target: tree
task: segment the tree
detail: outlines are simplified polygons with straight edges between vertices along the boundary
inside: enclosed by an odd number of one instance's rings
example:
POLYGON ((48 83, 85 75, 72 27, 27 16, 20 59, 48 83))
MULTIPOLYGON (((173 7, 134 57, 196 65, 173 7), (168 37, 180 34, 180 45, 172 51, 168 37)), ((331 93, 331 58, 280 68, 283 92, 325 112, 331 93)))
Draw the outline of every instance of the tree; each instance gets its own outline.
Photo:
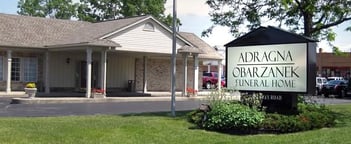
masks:
MULTIPOLYGON (((340 24, 351 20, 351 0, 243 0, 207 0, 206 3, 211 9, 209 14, 212 18, 213 25, 207 29, 203 31, 202 36, 208 36, 211 32, 215 25, 218 25, 230 27, 230 32, 235 36, 241 36, 244 32, 242 30, 245 25, 250 30, 257 28, 265 21, 271 21, 277 24, 278 27, 286 26, 290 31, 300 33, 305 36, 312 37, 316 39, 323 40, 334 41, 336 35, 331 28, 340 24)), ((351 31, 351 25, 345 30, 351 31)))
POLYGON ((78 19, 80 20, 92 22, 96 22, 108 20, 115 19, 122 17, 122 14, 121 16, 120 11, 122 4, 121 0, 80 0, 80 4, 78 8, 78 19))
POLYGON ((76 10, 77 4, 73 4, 72 0, 20 0, 17 7, 19 8, 18 14, 23 15, 33 16, 42 17, 47 17, 61 19, 70 19, 76 15, 76 10))
MULTIPOLYGON (((127 17, 145 15, 151 15, 158 19, 170 27, 172 24, 172 15, 164 15, 165 8, 164 5, 166 2, 166 0, 80 0, 80 4, 78 8, 78 16, 79 20, 94 22, 117 19, 127 17)), ((181 25, 179 18, 178 20, 178 24, 181 25)))
MULTIPOLYGON (((80 3, 73 3, 72 0, 20 0, 18 3, 18 7, 19 9, 18 14, 23 15, 43 17, 47 17, 61 19, 70 19, 74 17, 79 20, 93 22, 97 22, 127 17, 145 15, 151 15, 158 19, 170 27, 172 24, 172 15, 164 15, 165 8, 164 5, 167 0, 80 0, 80 3)), ((179 26, 181 24, 179 18, 177 22, 179 26)))

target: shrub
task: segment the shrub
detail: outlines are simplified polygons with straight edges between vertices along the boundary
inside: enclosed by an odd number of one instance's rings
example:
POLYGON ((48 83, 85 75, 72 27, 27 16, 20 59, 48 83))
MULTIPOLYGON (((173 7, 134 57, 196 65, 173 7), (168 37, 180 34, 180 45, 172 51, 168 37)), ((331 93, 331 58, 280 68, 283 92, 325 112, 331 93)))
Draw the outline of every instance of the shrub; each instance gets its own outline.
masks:
POLYGON ((242 94, 241 98, 241 102, 242 104, 247 105, 252 108, 257 108, 261 110, 263 110, 262 104, 263 98, 263 94, 261 93, 246 93, 242 94))
POLYGON ((262 124, 262 129, 266 131, 271 131, 280 133, 295 132, 309 129, 309 123, 308 125, 303 117, 301 117, 293 115, 284 115, 278 114, 274 113, 276 114, 266 114, 265 119, 262 124))
POLYGON ((293 132, 309 130, 316 129, 324 127, 329 127, 334 125, 335 117, 335 115, 328 109, 323 105, 314 104, 300 103, 299 105, 298 103, 298 108, 299 114, 297 115, 282 115, 274 113, 275 114, 266 114, 265 119, 262 124, 262 129, 268 131, 273 131, 282 133, 293 132))
POLYGON ((310 121, 311 125, 311 129, 326 127, 334 126, 336 117, 334 113, 324 105, 314 104, 300 104, 302 103, 298 104, 298 108, 300 116, 304 116, 305 117, 310 121))
POLYGON ((212 109, 211 111, 207 113, 207 119, 203 122, 202 127, 212 130, 246 130, 258 128, 264 118, 264 114, 263 113, 249 107, 245 105, 239 104, 241 103, 227 102, 223 102, 221 103, 216 103, 215 105, 211 105, 212 109))
POLYGON ((205 112, 200 110, 201 109, 196 109, 198 110, 193 111, 188 114, 187 115, 187 120, 192 123, 196 124, 198 127, 202 128, 204 120, 205 120, 204 117, 205 119, 204 115, 205 117, 205 112))

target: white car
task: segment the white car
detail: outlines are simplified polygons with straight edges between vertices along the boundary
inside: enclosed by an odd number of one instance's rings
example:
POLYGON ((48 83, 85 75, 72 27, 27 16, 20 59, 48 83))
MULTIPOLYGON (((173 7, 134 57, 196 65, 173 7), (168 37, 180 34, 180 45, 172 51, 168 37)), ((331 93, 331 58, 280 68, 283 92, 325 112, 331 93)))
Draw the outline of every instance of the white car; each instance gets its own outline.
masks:
POLYGON ((327 83, 327 79, 324 77, 316 77, 316 95, 320 95, 321 93, 321 91, 323 87, 323 85, 327 83))
POLYGON ((327 79, 328 81, 333 80, 344 80, 344 78, 342 77, 328 77, 327 79))

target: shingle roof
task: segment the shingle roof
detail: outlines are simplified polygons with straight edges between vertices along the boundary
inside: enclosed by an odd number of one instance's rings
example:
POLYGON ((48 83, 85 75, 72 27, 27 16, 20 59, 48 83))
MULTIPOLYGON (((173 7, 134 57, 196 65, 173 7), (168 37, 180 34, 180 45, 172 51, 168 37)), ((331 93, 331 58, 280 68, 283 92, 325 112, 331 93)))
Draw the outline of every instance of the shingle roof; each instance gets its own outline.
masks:
POLYGON ((186 45, 184 46, 179 49, 178 50, 179 53, 189 53, 200 54, 205 53, 200 49, 195 47, 191 47, 191 46, 186 45))
POLYGON ((8 14, 0 14, 0 46, 23 47, 43 48, 52 47, 57 47, 69 45, 83 45, 81 44, 104 46, 120 46, 112 41, 108 40, 104 40, 98 39, 101 37, 124 27, 132 24, 140 20, 147 18, 149 16, 142 16, 136 17, 117 20, 94 23, 68 20, 52 19, 36 17, 14 15, 8 14))
POLYGON ((95 41, 103 36, 135 23, 148 17, 150 16, 139 16, 137 17, 127 18, 123 19, 107 21, 103 22, 91 23, 82 27, 76 28, 75 32, 71 33, 66 37, 53 43, 52 44, 52 45, 65 44, 75 43, 88 42, 95 41))
POLYGON ((45 45, 49 45, 69 34, 76 29, 87 25, 91 23, 77 21, 61 20, 55 19, 55 20, 44 18, 33 17, 27 16, 22 16, 6 14, 0 14, 0 46, 27 47, 43 48, 45 45))
MULTIPOLYGON (((7 47, 41 48, 52 48, 72 46, 82 46, 86 45, 97 46, 111 46, 116 47, 120 45, 108 39, 99 39, 102 37, 113 33, 126 27, 148 18, 152 18, 152 16, 140 16, 116 20, 94 23, 78 21, 54 19, 35 17, 6 14, 0 13, 0 46, 7 47)), ((206 59, 223 59, 213 48, 194 34, 185 32, 179 32, 180 36, 200 50, 198 50, 193 47, 184 47, 179 51, 191 51, 199 54, 199 58, 206 59)))
POLYGON ((220 60, 224 58, 214 49, 214 48, 210 46, 205 42, 197 36, 195 34, 186 32, 179 32, 180 35, 197 47, 203 51, 203 53, 201 54, 199 54, 199 58, 204 59, 216 59, 220 60))

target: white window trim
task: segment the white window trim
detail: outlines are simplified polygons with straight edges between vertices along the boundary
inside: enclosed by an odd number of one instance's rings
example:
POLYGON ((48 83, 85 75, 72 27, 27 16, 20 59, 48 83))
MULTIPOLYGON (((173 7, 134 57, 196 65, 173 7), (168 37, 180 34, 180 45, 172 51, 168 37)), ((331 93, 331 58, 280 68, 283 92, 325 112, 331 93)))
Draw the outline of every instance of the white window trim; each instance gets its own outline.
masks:
MULTIPOLYGON (((20 76, 19 80, 12 80, 12 79, 11 77, 11 81, 18 82, 37 82, 38 80, 39 68, 39 64, 38 57, 14 57, 11 59, 17 58, 19 59, 20 67, 20 72, 19 70, 20 76), (24 77, 25 77, 24 72, 25 74, 25 68, 24 59, 26 58, 35 58, 36 60, 37 67, 36 70, 36 77, 35 75, 36 79, 33 81, 26 81, 24 77)), ((12 74, 12 69, 11 72, 12 74)))
POLYGON ((21 72, 20 70, 21 75, 20 73, 21 77, 20 80, 24 82, 37 82, 38 80, 38 75, 39 71, 38 73, 39 68, 37 67, 39 67, 38 64, 38 58, 36 57, 21 57, 20 60, 21 58, 20 62, 21 60, 21 70, 20 68, 21 72), (24 76, 25 71, 25 67, 24 60, 26 58, 34 58, 36 60, 36 64, 37 68, 36 69, 36 73, 35 80, 33 81, 26 81, 25 78, 25 74, 24 76))
POLYGON ((143 29, 144 31, 153 32, 155 31, 155 27, 153 23, 149 22, 147 22, 146 24, 145 22, 143 29), (149 27, 148 28, 148 26, 149 26, 149 27))
POLYGON ((19 60, 20 65, 20 69, 19 74, 20 72, 20 76, 19 80, 12 80, 12 76, 14 75, 11 74, 11 81, 15 82, 19 82, 23 80, 21 80, 22 76, 21 72, 22 68, 21 64, 22 66, 21 57, 15 57, 10 58, 12 59, 11 65, 12 65, 11 68, 11 72, 12 74, 12 68, 14 68, 12 64, 12 62, 13 64, 13 59, 17 59, 18 58, 19 60))

